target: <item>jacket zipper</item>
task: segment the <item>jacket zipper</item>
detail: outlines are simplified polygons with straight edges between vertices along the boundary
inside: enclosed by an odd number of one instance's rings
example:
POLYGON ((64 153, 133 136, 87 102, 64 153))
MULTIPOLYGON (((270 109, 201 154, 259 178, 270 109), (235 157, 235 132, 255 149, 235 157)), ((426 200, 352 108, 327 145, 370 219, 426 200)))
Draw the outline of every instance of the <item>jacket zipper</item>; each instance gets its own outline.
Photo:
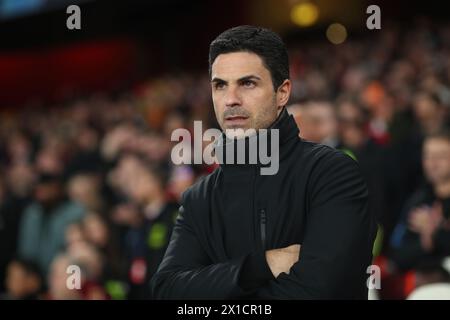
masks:
POLYGON ((261 236, 262 248, 265 249, 266 243, 266 213, 265 209, 261 209, 260 212, 260 232, 261 236))

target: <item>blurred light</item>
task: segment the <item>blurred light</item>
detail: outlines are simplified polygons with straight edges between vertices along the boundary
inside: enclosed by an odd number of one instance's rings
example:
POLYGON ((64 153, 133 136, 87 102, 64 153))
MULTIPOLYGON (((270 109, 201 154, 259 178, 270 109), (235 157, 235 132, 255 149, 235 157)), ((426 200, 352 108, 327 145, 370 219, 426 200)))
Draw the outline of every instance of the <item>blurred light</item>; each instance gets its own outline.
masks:
POLYGON ((333 23, 327 28, 326 35, 329 41, 333 43, 334 44, 340 44, 344 42, 346 40, 347 36, 347 32, 346 27, 339 23, 333 23))
POLYGON ((306 3, 302 3, 294 5, 291 10, 291 20, 296 24, 302 27, 312 26, 317 21, 319 14, 319 10, 317 6, 312 3, 308 2, 306 3))

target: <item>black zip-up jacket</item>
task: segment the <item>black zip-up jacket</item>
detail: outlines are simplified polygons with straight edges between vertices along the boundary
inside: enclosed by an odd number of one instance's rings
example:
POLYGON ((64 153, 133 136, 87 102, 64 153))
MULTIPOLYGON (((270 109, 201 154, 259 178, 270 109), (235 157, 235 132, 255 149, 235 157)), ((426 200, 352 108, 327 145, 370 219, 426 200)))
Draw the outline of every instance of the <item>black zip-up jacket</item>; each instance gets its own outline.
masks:
POLYGON ((151 282, 153 296, 158 299, 361 299, 367 299, 368 290, 366 284, 368 277, 367 268, 371 263, 375 223, 368 210, 368 190, 359 170, 358 164, 348 156, 330 147, 304 141, 297 136, 299 132, 294 120, 284 109, 271 128, 279 129, 279 169, 276 175, 260 175, 260 164, 222 164, 211 174, 203 178, 185 192, 179 214, 164 258, 151 282), (265 259, 265 250, 286 247, 293 244, 301 244, 299 260, 291 269, 289 274, 282 273, 275 279, 265 259))

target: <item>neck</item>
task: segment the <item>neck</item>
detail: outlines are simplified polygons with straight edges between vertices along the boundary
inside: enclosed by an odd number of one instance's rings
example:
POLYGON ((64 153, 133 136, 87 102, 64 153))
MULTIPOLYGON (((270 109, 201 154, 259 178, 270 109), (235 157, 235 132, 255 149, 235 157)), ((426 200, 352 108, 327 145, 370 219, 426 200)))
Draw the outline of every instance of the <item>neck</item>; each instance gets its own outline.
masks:
POLYGON ((292 116, 288 114, 285 108, 282 108, 278 117, 266 130, 259 132, 255 135, 247 137, 238 143, 237 139, 227 139, 224 133, 216 143, 214 150, 217 161, 224 170, 240 171, 249 169, 260 168, 261 175, 269 175, 274 174, 278 171, 279 163, 285 157, 289 155, 290 151, 294 144, 293 142, 298 140, 299 130, 292 116))

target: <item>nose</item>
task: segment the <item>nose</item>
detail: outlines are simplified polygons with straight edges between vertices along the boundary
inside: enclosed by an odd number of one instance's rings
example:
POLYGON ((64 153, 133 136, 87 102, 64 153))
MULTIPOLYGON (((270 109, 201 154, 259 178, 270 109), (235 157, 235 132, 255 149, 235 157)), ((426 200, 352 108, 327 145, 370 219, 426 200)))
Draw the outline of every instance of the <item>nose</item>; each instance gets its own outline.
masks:
POLYGON ((238 92, 238 88, 234 86, 229 86, 229 87, 226 93, 225 102, 226 107, 233 107, 240 106, 241 104, 241 100, 240 96, 238 92))

